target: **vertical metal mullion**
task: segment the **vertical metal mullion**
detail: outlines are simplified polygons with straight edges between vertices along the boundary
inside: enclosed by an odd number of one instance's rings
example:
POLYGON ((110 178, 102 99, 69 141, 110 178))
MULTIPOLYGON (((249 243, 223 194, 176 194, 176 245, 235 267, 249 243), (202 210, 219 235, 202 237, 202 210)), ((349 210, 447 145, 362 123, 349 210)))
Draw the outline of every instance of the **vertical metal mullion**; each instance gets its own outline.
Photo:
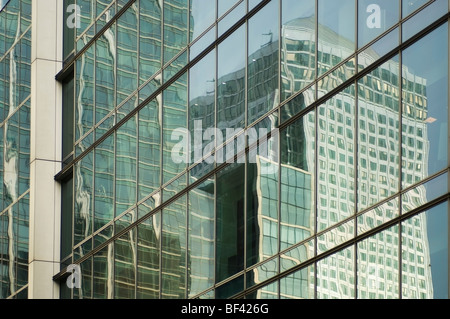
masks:
MULTIPOLYGON (((315 162, 314 169, 314 176, 315 174, 313 189, 314 187, 314 218, 315 222, 314 227, 314 259, 317 255, 317 235, 318 211, 317 207, 318 197, 318 159, 318 123, 319 111, 318 113, 319 106, 315 106, 315 110, 314 127, 315 125, 314 136, 315 139, 314 144, 314 151, 315 155, 314 162, 315 162)), ((319 23, 319 0, 315 0, 315 13, 316 17, 315 26, 315 80, 314 78, 315 85, 315 100, 317 101, 319 88, 317 80, 318 76, 318 55, 319 23)), ((317 299, 317 262, 314 262, 314 299, 317 299)))
MULTIPOLYGON (((354 82, 355 93, 354 126, 354 138, 353 136, 354 150, 354 195, 355 204, 354 207, 354 238, 357 238, 358 221, 357 217, 359 200, 359 186, 358 179, 359 175, 358 173, 359 161, 358 150, 359 152, 358 143, 358 137, 359 129, 358 131, 359 109, 359 84, 357 79, 354 82)), ((358 72, 358 68, 359 62, 358 58, 359 36, 358 20, 359 16, 359 7, 358 0, 355 0, 355 74, 359 73, 358 72)), ((357 246, 357 242, 355 242, 354 247, 354 262, 353 260, 354 268, 353 272, 354 274, 354 299, 357 299, 358 295, 358 274, 357 270, 358 268, 357 255, 358 251, 357 246)))
MULTIPOLYGON (((359 131, 358 127, 359 119, 359 84, 357 79, 354 83, 355 91, 355 98, 354 121, 354 135, 353 139, 354 147, 354 190, 355 202, 354 221, 355 225, 354 230, 354 238, 356 238, 358 234, 357 230, 358 228, 358 219, 357 217, 359 200, 359 185, 358 180, 359 176, 358 172, 359 162, 359 158, 358 137, 359 131)), ((357 247, 357 242, 355 242, 354 247, 354 276, 355 280, 354 285, 354 299, 357 299, 358 293, 357 287, 358 279, 358 275, 357 268, 358 270, 357 255, 358 252, 357 247)))
MULTIPOLYGON (((398 165, 399 173, 398 181, 399 203, 399 210, 401 216, 402 214, 402 196, 401 192, 402 188, 402 169, 403 147, 403 123, 402 119, 403 113, 403 52, 399 50, 399 81, 398 85, 399 93, 399 161, 398 165)), ((399 221, 398 226, 399 224, 398 235, 399 236, 398 243, 399 269, 399 277, 398 281, 399 287, 399 299, 402 299, 402 262, 403 264, 402 255, 402 221, 399 221)), ((401 24, 400 26, 400 38, 402 35, 401 24)))
MULTIPOLYGON (((247 287, 247 276, 246 272, 247 264, 247 238, 248 234, 247 223, 248 214, 247 210, 248 194, 248 171, 249 167, 248 162, 249 158, 248 153, 244 152, 244 207, 243 212, 244 216, 243 221, 244 225, 243 234, 244 232, 243 245, 243 261, 244 293, 247 287)), ((245 50, 244 83, 244 127, 248 127, 248 58, 249 50, 248 45, 249 39, 249 35, 248 18, 245 23, 245 50)), ((244 132, 245 143, 244 145, 245 149, 248 145, 247 139, 244 132)), ((246 1, 246 13, 248 13, 248 1, 246 1)), ((235 143, 234 142, 235 138, 233 136, 233 140, 231 142, 234 148, 235 143)), ((236 159, 238 164, 239 160, 237 155, 236 159)), ((235 153, 238 154, 238 151, 235 153)))
MULTIPOLYGON (((216 287, 217 277, 217 224, 217 183, 218 177, 217 171, 213 174, 214 178, 214 226, 214 263, 213 286, 216 287)), ((217 103, 218 93, 218 46, 216 43, 214 51, 215 63, 214 94, 214 127, 217 127, 218 111, 218 105, 217 103)), ((218 15, 218 0, 214 0, 216 4, 215 9, 215 40, 217 40, 218 34, 218 21, 217 23, 218 15)), ((217 166, 217 152, 216 154, 217 146, 217 138, 214 144, 215 144, 215 150, 212 156, 214 156, 216 159, 213 164, 215 169, 217 166)), ((214 288, 214 297, 216 297, 216 291, 214 288)))
MULTIPOLYGON (((277 207, 278 211, 277 213, 278 225, 277 230, 278 234, 277 245, 277 275, 279 275, 281 271, 281 259, 280 255, 281 247, 281 200, 282 196, 281 191, 281 185, 282 179, 281 171, 282 167, 281 165, 282 161, 281 154, 281 141, 280 132, 274 137, 278 139, 277 144, 278 164, 277 162, 278 168, 277 174, 278 182, 278 189, 277 187, 278 199, 277 207)), ((278 15, 278 62, 278 100, 277 104, 279 105, 281 101, 281 87, 282 83, 281 74, 281 60, 282 48, 281 44, 282 38, 282 1, 284 0, 279 0, 278 9, 279 10, 278 15)), ((277 111, 278 119, 276 124, 278 129, 278 127, 281 120, 281 110, 279 107, 277 111)), ((277 298, 280 299, 280 281, 278 278, 277 283, 277 298)))
MULTIPOLYGON (((185 215, 186 231, 185 238, 186 242, 185 257, 185 298, 188 299, 188 278, 189 274, 188 270, 189 232, 189 191, 186 194, 186 204, 185 215)), ((190 133, 189 129, 190 125, 190 102, 190 67, 185 74, 187 74, 186 85, 186 97, 187 95, 186 104, 187 131, 189 135, 190 133)), ((187 58, 187 64, 190 60, 190 35, 190 16, 191 0, 187 0, 187 15, 187 46, 186 50, 187 58)), ((186 185, 190 185, 189 172, 189 166, 191 162, 191 155, 189 150, 188 152, 189 159, 187 161, 185 169, 186 171, 186 185)), ((188 151, 191 147, 191 145, 188 145, 188 151)))
MULTIPOLYGON (((137 112, 136 117, 136 155, 136 195, 137 203, 139 200, 139 192, 140 188, 139 183, 139 160, 140 154, 139 150, 140 140, 140 132, 139 128, 140 120, 140 114, 141 113, 137 112)), ((134 293, 135 298, 137 298, 138 272, 138 260, 139 256, 138 243, 138 225, 135 228, 135 266, 134 264, 135 271, 134 278, 135 276, 134 293)), ((137 65, 139 65, 140 39, 141 20, 140 11, 140 2, 138 1, 136 2, 137 10, 136 14, 137 16, 137 30, 136 47, 137 65)), ((136 74, 137 72, 136 87, 139 88, 140 76, 139 67, 137 67, 136 74)), ((139 207, 140 206, 136 205, 136 213, 135 211, 136 221, 139 217, 139 207)), ((139 104, 139 92, 136 95, 136 103, 139 104)))
MULTIPOLYGON (((450 17, 447 21, 447 68, 448 66, 447 73, 447 89, 449 85, 448 77, 450 74, 450 65, 449 61, 450 55, 450 36, 449 27, 450 17)), ((447 218, 448 222, 447 227, 447 248, 450 247, 450 236, 448 235, 448 231, 450 228, 450 219, 447 218)), ((450 168, 450 149, 448 146, 447 155, 447 167, 450 168)), ((447 296, 449 296, 450 278, 448 275, 447 290, 447 296)), ((447 124, 447 140, 450 136, 450 126, 447 124)), ((447 110, 447 123, 450 123, 450 112, 447 110)), ((450 254, 447 253, 447 265, 450 265, 450 254)), ((448 88, 447 93, 447 101, 450 101, 450 91, 448 88)), ((449 215, 449 202, 447 199, 447 216, 449 215)), ((447 181, 448 185, 450 185, 450 175, 449 173, 447 181)), ((449 9, 450 7, 450 0, 449 1, 449 9)), ((447 144, 450 143, 448 139, 447 144)))
MULTIPOLYGON (((160 182, 159 189, 160 187, 160 205, 163 199, 163 190, 161 186, 163 185, 163 156, 164 150, 163 146, 164 136, 164 114, 163 110, 164 100, 164 91, 161 91, 160 96, 159 114, 161 123, 160 126, 160 174, 159 178, 160 182)), ((162 299, 162 270, 163 272, 162 257, 163 253, 162 249, 163 227, 163 219, 164 209, 160 209, 160 221, 159 254, 159 285, 158 289, 159 293, 159 299, 162 299)), ((163 84, 165 80, 162 68, 164 61, 164 2, 162 2, 160 8, 161 12, 160 17, 161 35, 160 60, 161 84, 163 84)))

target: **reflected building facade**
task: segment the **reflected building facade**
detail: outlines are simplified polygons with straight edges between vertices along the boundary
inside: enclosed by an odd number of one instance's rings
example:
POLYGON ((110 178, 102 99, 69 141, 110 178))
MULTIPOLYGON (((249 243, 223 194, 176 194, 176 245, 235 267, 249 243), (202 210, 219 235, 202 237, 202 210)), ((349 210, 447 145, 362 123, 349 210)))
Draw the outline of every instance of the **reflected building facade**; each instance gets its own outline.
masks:
POLYGON ((111 299, 239 298, 256 299, 417 299, 448 298, 448 61, 448 1, 320 0, 64 0, 45 0, 56 14, 46 17, 37 1, 11 0, 0 13, 0 25, 5 25, 0 55, 2 122, 2 210, 0 214, 1 298, 40 297, 38 285, 49 285, 48 298, 111 299), (37 15, 36 31, 45 20, 63 24, 63 34, 56 33, 54 66, 41 69, 39 63, 51 53, 34 49, 31 33, 31 9, 37 15), (55 90, 54 111, 45 110, 44 89, 37 89, 42 82, 55 90), (78 286, 69 285, 72 265, 79 266, 81 278, 78 286), (43 128, 41 113, 57 120, 51 133, 43 128), (48 138, 55 143, 54 158, 43 156, 48 138), (41 253, 39 249, 53 246, 52 257, 41 253), (57 164, 45 171, 40 160, 57 164), (41 77, 46 69, 57 80, 41 77), (48 202, 57 203, 47 210, 41 207, 48 202), (45 271, 37 260, 47 260, 45 271), (38 221, 55 221, 41 227, 38 221), (45 231, 53 236, 38 236, 45 231), (425 66, 423 57, 431 57, 425 66))

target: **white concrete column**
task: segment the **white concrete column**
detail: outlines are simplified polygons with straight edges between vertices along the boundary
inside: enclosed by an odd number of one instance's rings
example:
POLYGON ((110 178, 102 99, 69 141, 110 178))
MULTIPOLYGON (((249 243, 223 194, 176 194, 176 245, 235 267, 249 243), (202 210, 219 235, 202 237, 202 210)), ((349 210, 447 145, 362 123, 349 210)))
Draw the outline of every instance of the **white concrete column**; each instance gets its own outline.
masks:
POLYGON ((62 89, 61 84, 55 80, 55 75, 62 69, 62 46, 63 0, 33 0, 32 5, 32 22, 31 107, 30 203, 29 283, 28 294, 29 299, 44 299, 59 298, 59 291, 58 286, 52 279, 53 275, 59 272, 60 250, 60 185, 53 178, 61 168, 61 157, 62 89))

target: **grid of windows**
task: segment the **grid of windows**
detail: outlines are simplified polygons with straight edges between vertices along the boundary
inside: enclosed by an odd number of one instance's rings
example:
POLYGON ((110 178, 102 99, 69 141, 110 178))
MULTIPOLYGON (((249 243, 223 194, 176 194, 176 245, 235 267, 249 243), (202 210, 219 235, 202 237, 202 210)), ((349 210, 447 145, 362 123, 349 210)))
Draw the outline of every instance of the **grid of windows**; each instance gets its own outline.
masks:
POLYGON ((66 44, 67 56, 63 86, 70 91, 62 106, 74 114, 66 129, 74 138, 65 142, 63 158, 69 158, 58 177, 64 181, 62 211, 65 232, 61 269, 73 262, 82 265, 82 288, 70 289, 61 284, 62 297, 78 298, 226 298, 234 296, 254 298, 448 298, 448 286, 438 287, 439 282, 448 282, 447 178, 448 160, 448 26, 446 20, 430 28, 432 21, 415 30, 411 25, 424 11, 437 20, 448 13, 448 1, 281 0, 247 1, 209 1, 204 7, 201 0, 135 0, 127 1, 74 1, 81 6, 81 27, 74 30, 73 39, 66 44), (268 142, 259 135, 257 146, 251 144, 254 132, 271 132, 268 142), (423 56, 434 56, 425 67, 422 62, 423 56), (400 40, 415 39, 406 47, 400 40), (254 155, 266 146, 269 152, 254 155))

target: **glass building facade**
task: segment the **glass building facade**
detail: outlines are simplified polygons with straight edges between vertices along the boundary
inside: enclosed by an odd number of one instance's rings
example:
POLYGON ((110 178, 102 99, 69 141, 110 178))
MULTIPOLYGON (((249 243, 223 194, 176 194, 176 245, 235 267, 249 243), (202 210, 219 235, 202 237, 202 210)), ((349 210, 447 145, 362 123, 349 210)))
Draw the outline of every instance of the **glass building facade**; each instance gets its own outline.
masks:
MULTIPOLYGON (((28 281, 29 218, 30 142, 30 105, 31 83, 31 0, 23 0, 21 1, 11 1, 0 13, 0 184, 0 298, 6 298, 12 295, 23 296, 26 292, 28 281)), ((0 2, 0 10, 6 3, 0 2)))
MULTIPOLYGON (((59 285, 60 299, 185 299, 448 299, 449 153, 449 0, 63 0, 61 66, 54 78, 60 85, 61 149, 59 173, 51 177, 60 188, 58 232, 59 266, 51 280, 59 285), (73 265, 80 266, 80 287, 66 285, 73 265)), ((28 239, 29 139, 31 36, 31 0, 11 0, 0 13, 0 58, 1 148, 0 285, 2 299, 26 290, 27 278, 28 239)))

